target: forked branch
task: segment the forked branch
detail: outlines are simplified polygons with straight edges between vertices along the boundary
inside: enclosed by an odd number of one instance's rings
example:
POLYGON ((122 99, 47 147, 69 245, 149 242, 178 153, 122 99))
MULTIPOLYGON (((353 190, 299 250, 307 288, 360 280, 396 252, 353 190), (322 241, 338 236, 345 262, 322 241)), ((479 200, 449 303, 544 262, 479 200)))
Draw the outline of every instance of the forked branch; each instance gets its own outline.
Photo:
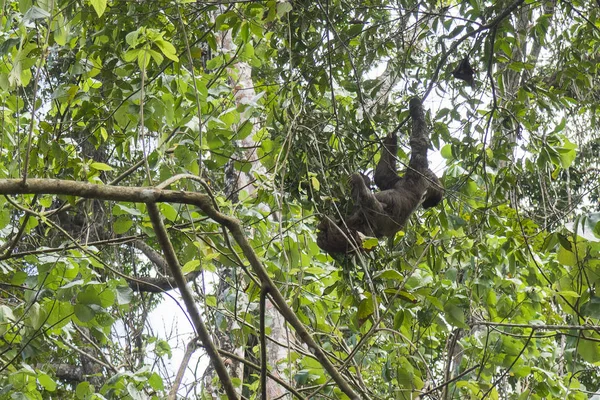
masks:
MULTIPOLYGON (((349 398, 359 400, 358 396, 348 382, 335 367, 322 349, 312 337, 304 325, 288 305, 285 299, 272 280, 248 241, 238 220, 222 213, 215 209, 210 196, 202 193, 156 189, 151 187, 122 187, 106 185, 99 185, 65 180, 45 179, 28 179, 25 183, 19 179, 1 179, 0 184, 0 195, 35 194, 68 195, 92 199, 111 201, 136 202, 146 203, 154 226, 160 235, 162 221, 155 203, 159 202, 189 204, 199 207, 206 215, 229 230, 248 261, 253 271, 260 280, 263 288, 268 292, 271 299, 286 320, 294 329, 339 387, 349 398)), ((171 268, 171 262, 163 241, 159 238, 166 258, 171 268)), ((188 310, 192 315, 195 305, 190 309, 187 301, 188 310)), ((181 276, 183 282, 178 282, 179 288, 181 283, 185 286, 185 279, 181 276)), ((218 363, 218 359, 211 356, 211 361, 218 363)))

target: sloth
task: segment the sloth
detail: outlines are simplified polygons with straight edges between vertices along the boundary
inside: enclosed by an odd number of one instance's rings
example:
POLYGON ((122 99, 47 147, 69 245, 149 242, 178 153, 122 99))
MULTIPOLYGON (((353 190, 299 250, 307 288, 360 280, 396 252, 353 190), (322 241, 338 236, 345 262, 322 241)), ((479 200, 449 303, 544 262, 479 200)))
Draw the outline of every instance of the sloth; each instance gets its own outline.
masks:
POLYGON ((380 160, 375 168, 374 182, 381 191, 374 193, 369 189, 368 178, 358 172, 350 176, 351 196, 354 206, 352 214, 337 223, 326 217, 320 223, 318 227, 317 243, 321 249, 331 254, 352 252, 362 248, 361 236, 382 237, 392 237, 401 229, 414 210, 420 205, 426 208, 435 207, 442 199, 444 190, 438 178, 428 166, 427 153, 429 141, 422 104, 420 98, 412 98, 408 104, 412 121, 412 130, 410 138, 411 155, 408 167, 403 176, 399 176, 396 170, 397 136, 395 131, 384 139, 380 160))
POLYGON ((471 87, 475 87, 475 70, 471 65, 469 60, 467 56, 459 62, 457 66, 452 73, 455 78, 467 82, 471 87))

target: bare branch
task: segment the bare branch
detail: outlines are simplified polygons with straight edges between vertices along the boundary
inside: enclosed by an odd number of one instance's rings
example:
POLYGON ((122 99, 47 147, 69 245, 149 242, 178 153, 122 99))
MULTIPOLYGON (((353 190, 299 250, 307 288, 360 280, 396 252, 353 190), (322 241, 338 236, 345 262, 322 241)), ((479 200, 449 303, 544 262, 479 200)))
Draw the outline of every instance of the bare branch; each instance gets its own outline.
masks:
MULTIPOLYGON (((135 277, 135 280, 125 277, 130 288, 136 292, 157 293, 163 293, 178 288, 175 279, 171 277, 135 277)), ((194 271, 185 276, 186 281, 190 282, 200 275, 200 271, 194 271)))
POLYGON ((177 373, 175 380, 167 398, 169 400, 175 400, 177 396, 177 392, 181 383, 186 369, 188 365, 192 355, 197 348, 196 338, 194 338, 187 344, 185 353, 177 373))
POLYGON ((198 335, 204 345, 228 397, 231 400, 239 398, 231 379, 214 343, 211 338, 210 334, 203 321, 191 292, 188 287, 175 252, 170 240, 157 205, 149 198, 146 204, 147 210, 159 243, 163 250, 164 256, 179 290, 198 335))
POLYGON ((161 273, 166 275, 166 273, 170 275, 168 265, 166 261, 163 256, 151 247, 151 246, 140 240, 135 240, 131 245, 135 248, 141 251, 153 264, 159 268, 161 273))

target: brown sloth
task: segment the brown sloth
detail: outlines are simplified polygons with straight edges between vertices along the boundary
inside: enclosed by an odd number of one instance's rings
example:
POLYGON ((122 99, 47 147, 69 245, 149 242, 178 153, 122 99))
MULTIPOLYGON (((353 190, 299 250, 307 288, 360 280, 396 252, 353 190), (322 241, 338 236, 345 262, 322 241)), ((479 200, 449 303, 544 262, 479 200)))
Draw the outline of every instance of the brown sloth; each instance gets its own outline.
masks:
POLYGON ((421 204, 425 208, 435 207, 442 199, 444 190, 437 176, 429 169, 427 155, 429 140, 422 104, 420 98, 411 98, 409 105, 412 122, 412 130, 410 139, 411 155, 408 167, 403 176, 399 176, 396 171, 397 137, 395 132, 385 138, 380 159, 375 171, 374 182, 381 191, 374 193, 368 188, 368 179, 355 172, 350 178, 351 194, 354 205, 354 212, 342 221, 336 223, 326 217, 321 222, 318 227, 317 243, 321 249, 331 254, 351 252, 362 248, 360 235, 380 238, 393 236, 400 230, 414 210, 421 204))

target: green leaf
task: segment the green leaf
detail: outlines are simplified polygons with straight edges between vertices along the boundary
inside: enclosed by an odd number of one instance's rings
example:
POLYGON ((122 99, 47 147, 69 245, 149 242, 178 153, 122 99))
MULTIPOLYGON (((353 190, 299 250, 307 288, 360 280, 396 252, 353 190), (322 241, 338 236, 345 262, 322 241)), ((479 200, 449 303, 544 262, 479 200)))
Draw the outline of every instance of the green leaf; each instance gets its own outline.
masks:
POLYGON ((378 246, 379 242, 380 241, 376 238, 372 237, 363 237, 362 240, 362 247, 367 250, 373 249, 374 248, 378 246))
POLYGON ((136 387, 133 382, 131 382, 127 384, 127 391, 133 400, 146 400, 146 396, 143 395, 143 393, 139 391, 136 387))
POLYGON ((90 321, 94 319, 96 313, 95 312, 91 307, 86 304, 75 304, 74 309, 75 316, 82 322, 85 323, 90 321))
MULTIPOLYGON (((40 224, 37 218, 35 217, 30 217, 25 225, 25 232, 28 233, 29 233, 40 224)), ((22 217, 20 222, 23 222, 24 217, 22 217)))
POLYGON ((452 160, 454 157, 452 153, 452 146, 448 144, 447 144, 443 146, 440 152, 441 156, 445 159, 450 160, 452 160))
POLYGON ((77 302, 82 304, 91 305, 101 305, 101 300, 99 296, 99 291, 96 285, 86 285, 81 292, 77 293, 77 302))
POLYGON ((0 335, 4 335, 10 324, 16 320, 12 310, 7 306, 5 305, 0 305, 0 335))
POLYGON ((32 304, 28 311, 27 315, 27 319, 30 323, 32 328, 36 330, 40 329, 46 321, 47 317, 47 313, 45 309, 41 307, 39 303, 35 302, 37 303, 32 304))
POLYGON ((311 184, 313 188, 315 191, 319 191, 320 189, 320 183, 318 179, 314 176, 311 176, 311 184))
POLYGON ((67 20, 61 16, 57 16, 53 23, 53 37, 55 42, 60 46, 65 46, 67 42, 69 32, 67 20))
POLYGON ((393 325, 395 330, 399 330, 402 328, 405 318, 405 314, 403 310, 399 310, 394 316, 394 325, 393 325))
POLYGON ((581 308, 582 315, 587 316, 600 320, 600 296, 592 296, 581 308))
POLYGON ((369 295, 360 302, 359 304, 357 316, 359 320, 363 321, 370 317, 373 314, 374 310, 374 303, 372 297, 369 295))
POLYGON ((310 267, 303 269, 303 271, 308 274, 316 275, 317 276, 321 275, 325 273, 325 271, 323 268, 319 267, 310 267))
POLYGON ((39 372, 37 376, 37 379, 39 383, 43 386, 45 390, 52 392, 56 390, 57 385, 55 381, 49 376, 43 372, 39 372))
POLYGON ((47 11, 35 6, 33 6, 24 14, 23 19, 26 22, 32 22, 36 20, 48 18, 52 15, 47 11))
MULTIPOLYGON (((154 60, 156 64, 160 65, 163 62, 164 58, 160 53, 152 49, 148 49, 146 50, 145 50, 147 54, 146 56, 149 60, 150 57, 154 60)), ((144 64, 147 66, 148 64, 149 63, 144 64)))
POLYGON ((167 203, 161 203, 159 206, 162 215, 168 220, 173 222, 177 220, 178 213, 176 209, 171 205, 167 203))
POLYGON ((126 215, 141 216, 143 215, 141 211, 135 208, 126 206, 123 204, 117 204, 113 207, 112 212, 114 216, 126 215))
POLYGON ((142 49, 130 49, 125 53, 123 57, 124 61, 129 62, 131 62, 137 58, 141 50, 142 49))
POLYGON ((92 5, 98 16, 99 17, 101 17, 104 13, 106 9, 107 4, 107 0, 89 0, 89 1, 92 5))
POLYGON ((217 305, 217 301, 215 296, 209 295, 205 297, 206 304, 211 307, 216 307, 217 305))
POLYGON ((557 238, 559 242, 563 249, 570 251, 572 251, 572 244, 570 240, 564 235, 560 233, 558 233, 557 236, 557 238))
POLYGON ((168 342, 164 340, 158 340, 155 345, 155 351, 156 353, 159 357, 168 356, 170 359, 172 355, 172 351, 170 346, 168 342))
POLYGON ((92 162, 90 165, 90 167, 96 170, 101 171, 109 171, 113 170, 113 168, 106 164, 98 162, 92 162))
POLYGON ((410 293, 403 290, 399 290, 395 288, 388 288, 384 290, 385 293, 392 296, 396 296, 401 299, 405 301, 407 301, 414 304, 417 303, 417 298, 413 295, 410 293))
POLYGON ((465 324, 465 317, 464 312, 462 308, 454 304, 450 303, 446 303, 444 306, 445 315, 448 322, 457 327, 465 329, 469 327, 465 324))
POLYGON ((287 1, 277 2, 277 10, 276 12, 278 17, 280 18, 286 14, 292 11, 293 9, 291 2, 287 1))
POLYGON ((567 297, 570 301, 577 298, 581 297, 577 292, 568 290, 560 290, 562 291, 557 291, 555 294, 560 296, 567 297))
POLYGON ((560 157, 561 165, 563 169, 567 169, 571 166, 577 155, 577 150, 576 152, 577 145, 571 142, 567 138, 563 138, 563 146, 556 149, 560 157))
POLYGON ((94 393, 93 387, 91 386, 89 382, 85 381, 78 384, 76 388, 76 395, 78 399, 83 400, 87 398, 90 395, 94 393))
POLYGON ((398 384, 400 388, 414 390, 419 390, 424 387, 424 383, 420 377, 419 377, 418 373, 411 364, 407 358, 401 356, 398 360, 398 367, 396 371, 398 384))
POLYGON ((237 132, 236 136, 238 140, 240 140, 244 139, 250 135, 253 132, 254 126, 249 120, 242 122, 241 126, 237 132))
MULTIPOLYGON (((583 339, 578 342, 577 350, 579 355, 586 361, 593 364, 600 361, 600 343, 588 340, 583 339)), ((600 335, 592 334, 591 336, 598 340, 600 337, 600 335)))
POLYGON ((123 234, 127 232, 133 225, 133 221, 130 218, 121 216, 115 221, 113 225, 113 229, 115 234, 123 234))
POLYGON ((575 254, 573 252, 566 249, 560 245, 559 250, 557 256, 558 261, 562 264, 566 266, 576 266, 577 264, 577 258, 575 254))
POLYGON ((115 291, 106 289, 108 290, 102 290, 98 295, 100 302, 100 306, 104 308, 107 308, 113 305, 116 299, 116 295, 115 291))
POLYGON ((246 43, 246 44, 243 49, 243 53, 242 53, 245 59, 249 59, 253 57, 255 53, 254 50, 254 46, 251 44, 253 43, 246 43))
MULTIPOLYGON (((600 213, 591 213, 587 215, 586 214, 582 230, 584 234, 591 232, 598 238, 600 238, 600 213)), ((586 235, 586 238, 590 236, 586 235)))
POLYGON ((126 43, 131 47, 135 47, 139 44, 138 41, 139 36, 140 32, 140 28, 139 30, 132 31, 127 34, 125 40, 126 38, 126 43))
POLYGON ((117 286, 116 289, 116 295, 117 302, 119 305, 123 305, 128 304, 130 303, 133 297, 133 290, 128 286, 117 286))
POLYGON ((162 378, 155 372, 153 372, 151 376, 148 378, 148 382, 153 389, 157 391, 161 391, 164 390, 164 384, 162 378))
POLYGON ((0 229, 2 229, 7 226, 10 222, 11 218, 11 214, 10 209, 6 208, 2 208, 1 210, 0 208, 0 229))
POLYGON ((396 270, 392 269, 386 269, 374 275, 374 278, 388 279, 391 280, 401 281, 405 278, 396 270))
POLYGON ((196 259, 189 261, 183 266, 182 271, 185 274, 187 274, 194 271, 199 270, 200 264, 201 264, 200 260, 196 259))
POLYGON ((234 124, 239 122, 240 121, 240 117, 239 112, 234 108, 230 108, 232 109, 227 110, 222 114, 220 115, 219 119, 222 120, 227 128, 231 127, 234 124))
POLYGON ((162 63, 162 56, 158 53, 152 50, 148 49, 142 49, 138 54, 137 60, 138 64, 139 67, 141 71, 146 71, 148 66, 150 62, 153 57, 154 56, 160 60, 161 61, 157 61, 157 65, 158 64, 162 63))
POLYGON ((176 50, 174 46, 169 42, 163 39, 162 40, 158 40, 154 42, 159 48, 164 56, 171 60, 176 62, 180 60, 179 59, 176 54, 176 50))

